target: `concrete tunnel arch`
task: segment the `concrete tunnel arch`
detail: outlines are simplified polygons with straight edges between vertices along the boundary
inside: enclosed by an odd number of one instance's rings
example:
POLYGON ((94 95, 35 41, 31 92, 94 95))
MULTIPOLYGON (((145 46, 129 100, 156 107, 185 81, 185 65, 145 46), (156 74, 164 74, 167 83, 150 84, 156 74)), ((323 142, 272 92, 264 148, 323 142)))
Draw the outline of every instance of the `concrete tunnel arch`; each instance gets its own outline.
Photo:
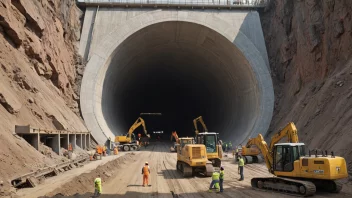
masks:
MULTIPOLYGON (((168 114, 177 114, 171 118, 179 120, 171 124, 188 125, 181 129, 181 135, 193 135, 192 119, 199 115, 203 115, 209 129, 220 133, 222 139, 238 144, 260 133, 266 133, 272 117, 274 98, 272 82, 268 67, 267 55, 258 47, 257 38, 251 37, 241 23, 234 27, 227 22, 213 15, 208 15, 204 17, 195 17, 183 11, 174 11, 166 17, 160 19, 160 11, 153 11, 133 18, 121 28, 113 29, 102 41, 97 48, 92 50, 90 59, 86 67, 81 87, 81 110, 86 124, 95 139, 101 144, 105 143, 108 138, 114 139, 115 135, 125 134, 140 112, 164 111, 168 114)), ((249 12, 243 20, 251 20, 259 13, 249 12)), ((175 129, 180 130, 177 125, 175 129)))

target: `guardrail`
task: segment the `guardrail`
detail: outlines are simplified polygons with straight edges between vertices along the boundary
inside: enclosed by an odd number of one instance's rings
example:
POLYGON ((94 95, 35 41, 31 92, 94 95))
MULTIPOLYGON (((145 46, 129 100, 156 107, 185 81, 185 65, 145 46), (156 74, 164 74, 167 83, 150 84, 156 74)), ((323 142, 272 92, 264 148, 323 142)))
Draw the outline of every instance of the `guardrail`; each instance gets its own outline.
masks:
POLYGON ((268 4, 270 0, 77 0, 78 5, 91 6, 123 6, 130 7, 128 6, 152 7, 150 6, 157 7, 161 6, 172 7, 201 7, 205 8, 210 7, 217 7, 222 8, 220 7, 239 8, 259 8, 264 7, 268 4))
POLYGON ((50 129, 36 128, 29 125, 24 126, 16 125, 15 126, 15 133, 20 134, 30 134, 34 133, 47 134, 90 134, 90 132, 88 131, 78 131, 60 130, 54 130, 50 129))

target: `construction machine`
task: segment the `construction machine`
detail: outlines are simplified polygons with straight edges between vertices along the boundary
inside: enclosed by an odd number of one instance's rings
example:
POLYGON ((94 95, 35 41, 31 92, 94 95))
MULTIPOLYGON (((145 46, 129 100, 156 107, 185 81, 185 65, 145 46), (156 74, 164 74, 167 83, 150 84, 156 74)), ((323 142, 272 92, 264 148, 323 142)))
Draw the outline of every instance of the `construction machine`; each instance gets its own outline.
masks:
POLYGON ((336 156, 331 151, 331 155, 328 155, 327 151, 321 153, 319 156, 316 150, 315 155, 311 155, 310 150, 308 155, 305 154, 305 143, 298 143, 298 136, 293 123, 289 123, 289 127, 281 131, 272 138, 272 141, 269 147, 260 133, 255 139, 254 137, 252 143, 258 147, 263 155, 267 167, 269 172, 277 177, 260 177, 251 179, 251 184, 253 188, 272 190, 289 194, 304 196, 309 196, 315 194, 316 190, 322 189, 329 192, 338 193, 342 188, 342 184, 336 180, 348 177, 346 162, 344 158, 336 156), (296 143, 276 143, 281 139, 287 136, 289 140, 296 143))
POLYGON ((149 138, 150 136, 147 132, 145 121, 140 117, 139 117, 130 128, 128 132, 125 136, 116 136, 114 141, 119 143, 118 147, 123 149, 124 151, 128 151, 139 150, 140 146, 140 143, 134 138, 131 137, 135 135, 133 133, 139 126, 143 126, 144 131, 145 135, 149 138))
MULTIPOLYGON (((276 144, 284 138, 287 137, 287 142, 290 143, 297 143, 299 142, 297 133, 297 129, 294 123, 293 122, 289 122, 284 128, 279 130, 280 131, 273 136, 272 135, 271 142, 269 148, 269 152, 272 152, 272 148, 273 149, 275 144, 276 144)), ((261 162, 261 157, 259 156, 260 152, 259 148, 255 146, 255 138, 250 138, 247 143, 246 146, 242 146, 241 150, 241 154, 244 158, 245 159, 245 163, 249 164, 250 163, 256 163, 261 162)), ((237 155, 236 158, 237 160, 237 155)))
POLYGON ((194 139, 192 138, 187 137, 185 138, 179 138, 179 144, 177 144, 177 162, 176 169, 182 173, 184 177, 190 177, 194 174, 196 173, 200 173, 207 177, 208 177, 212 176, 214 169, 214 168, 207 158, 207 154, 205 145, 201 144, 195 144, 194 139))
POLYGON ((239 148, 239 152, 235 155, 237 161, 238 157, 238 155, 239 155, 243 156, 245 163, 246 164, 257 163, 261 162, 260 151, 257 147, 254 146, 254 138, 250 138, 247 143, 246 146, 243 146, 239 148))
POLYGON ((194 125, 195 129, 195 136, 196 134, 195 140, 197 144, 202 144, 206 146, 207 157, 209 161, 211 161, 214 167, 220 167, 221 165, 221 161, 223 153, 222 147, 218 142, 218 133, 212 132, 208 132, 208 130, 206 126, 202 117, 203 116, 199 116, 199 117, 193 120, 194 125), (201 123, 204 132, 200 132, 198 129, 198 122, 201 123))
POLYGON ((170 152, 176 152, 177 147, 176 149, 177 144, 179 144, 179 139, 176 131, 174 131, 171 133, 171 137, 170 140, 171 138, 171 142, 174 138, 175 140, 173 147, 170 147, 170 152))

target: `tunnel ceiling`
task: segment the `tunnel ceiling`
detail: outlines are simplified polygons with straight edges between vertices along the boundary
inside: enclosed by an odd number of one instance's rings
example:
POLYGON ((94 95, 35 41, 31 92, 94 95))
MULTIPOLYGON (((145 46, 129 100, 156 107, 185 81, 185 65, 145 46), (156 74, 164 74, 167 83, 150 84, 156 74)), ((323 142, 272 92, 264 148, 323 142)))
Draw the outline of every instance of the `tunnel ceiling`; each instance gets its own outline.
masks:
POLYGON ((160 112, 164 115, 160 117, 145 117, 148 131, 163 130, 169 139, 170 130, 177 130, 180 136, 194 136, 194 129, 192 120, 198 116, 202 115, 210 131, 220 132, 221 138, 235 141, 241 139, 247 138, 254 126, 258 118, 261 100, 259 92, 258 83, 251 66, 240 50, 230 41, 218 33, 206 27, 193 23, 174 21, 170 21, 150 25, 138 31, 129 37, 117 47, 107 63, 108 69, 104 78, 101 103, 103 116, 108 127, 116 135, 126 133, 131 124, 135 121, 141 112, 160 112))

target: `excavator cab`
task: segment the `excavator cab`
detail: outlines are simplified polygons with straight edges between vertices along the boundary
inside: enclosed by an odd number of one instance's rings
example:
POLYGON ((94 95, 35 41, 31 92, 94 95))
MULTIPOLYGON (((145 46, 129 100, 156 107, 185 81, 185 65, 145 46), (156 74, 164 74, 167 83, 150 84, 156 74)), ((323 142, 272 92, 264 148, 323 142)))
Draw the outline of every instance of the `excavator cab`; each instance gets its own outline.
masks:
POLYGON ((276 144, 274 147, 273 163, 273 167, 274 171, 287 172, 292 172, 294 169, 294 162, 304 156, 305 156, 305 144, 303 143, 284 143, 280 144, 276 144))
POLYGON ((208 159, 211 161, 214 167, 219 167, 221 166, 222 150, 221 145, 218 145, 218 133, 210 132, 205 132, 203 133, 199 133, 197 134, 195 139, 197 144, 201 144, 205 145, 208 159))
POLYGON ((203 120, 202 116, 199 116, 199 117, 193 120, 195 131, 196 136, 195 139, 197 144, 201 144, 205 145, 206 149, 207 155, 208 160, 211 161, 213 166, 216 167, 220 167, 221 165, 222 151, 222 147, 218 143, 218 133, 210 132, 208 132, 208 130, 203 120), (204 132, 200 133, 197 124, 199 122, 200 122, 203 128, 204 132))
POLYGON ((217 152, 217 148, 216 147, 218 140, 217 133, 210 133, 204 132, 206 133, 198 133, 198 135, 196 135, 196 140, 198 144, 203 144, 207 147, 206 148, 207 153, 213 153, 217 152))

